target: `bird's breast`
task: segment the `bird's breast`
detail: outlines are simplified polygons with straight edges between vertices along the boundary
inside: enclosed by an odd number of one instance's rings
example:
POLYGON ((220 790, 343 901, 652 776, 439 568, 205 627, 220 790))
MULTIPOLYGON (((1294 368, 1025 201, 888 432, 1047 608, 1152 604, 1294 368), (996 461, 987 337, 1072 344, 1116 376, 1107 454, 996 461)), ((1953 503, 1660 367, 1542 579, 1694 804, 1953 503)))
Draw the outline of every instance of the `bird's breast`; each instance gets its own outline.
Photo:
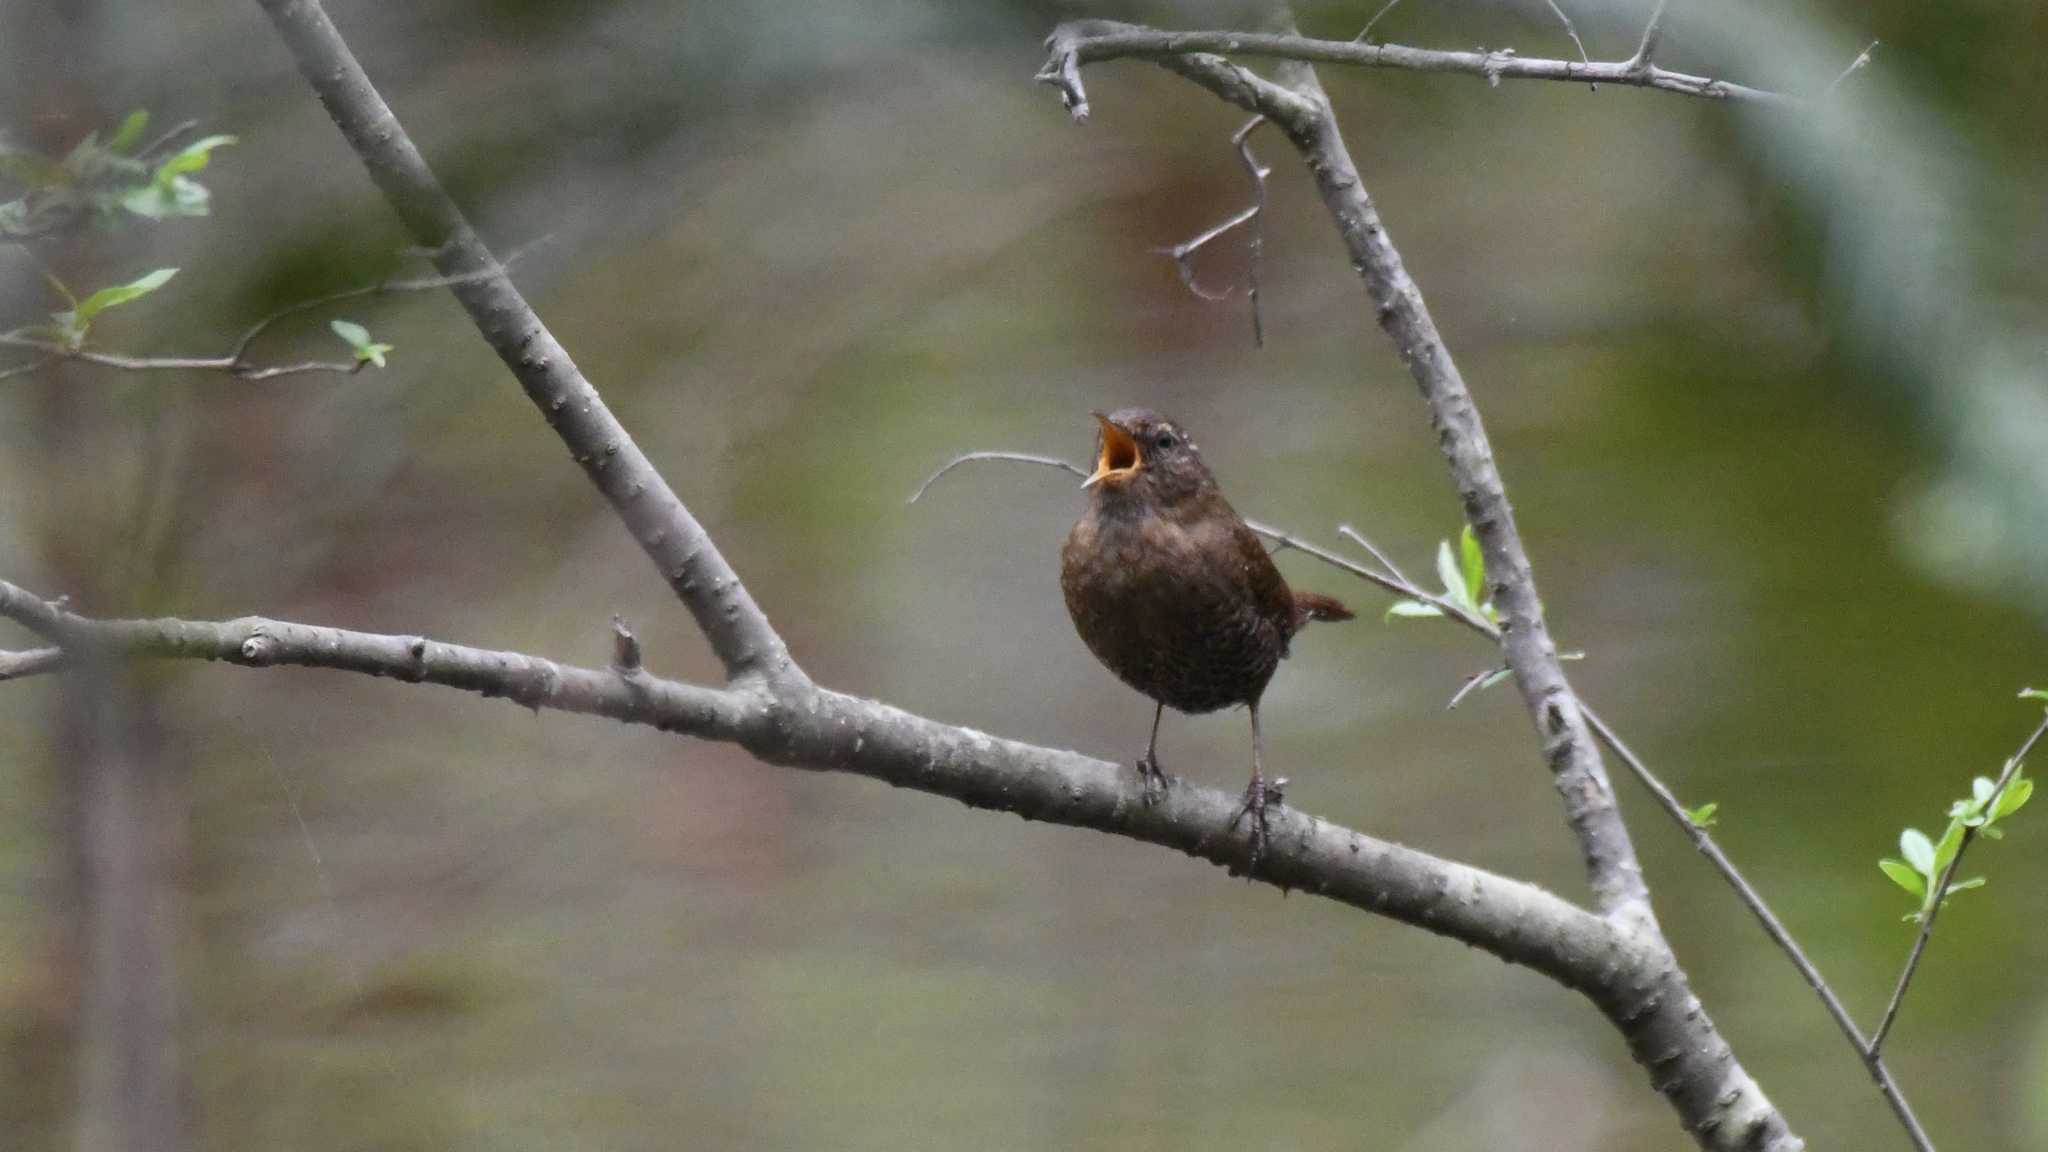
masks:
POLYGON ((1241 558, 1205 544, 1204 537, 1158 516, 1120 517, 1090 513, 1071 531, 1062 554, 1062 587, 1075 628, 1088 647, 1112 672, 1136 689, 1183 712, 1204 712, 1257 700, 1286 646, 1285 626, 1265 612, 1241 558))

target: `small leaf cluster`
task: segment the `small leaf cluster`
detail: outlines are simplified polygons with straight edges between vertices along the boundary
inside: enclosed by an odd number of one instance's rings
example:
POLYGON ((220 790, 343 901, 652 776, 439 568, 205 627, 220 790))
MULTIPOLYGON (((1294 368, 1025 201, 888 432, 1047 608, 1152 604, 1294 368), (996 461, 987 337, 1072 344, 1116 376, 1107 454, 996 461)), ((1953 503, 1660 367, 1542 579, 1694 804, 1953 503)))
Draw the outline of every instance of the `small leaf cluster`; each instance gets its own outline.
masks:
MULTIPOLYGON (((1482 599, 1487 585, 1483 554, 1472 527, 1468 524, 1462 528, 1455 552, 1448 539, 1440 540, 1437 555, 1437 569, 1444 591, 1432 599, 1408 597, 1396 600, 1385 613, 1385 619, 1408 618, 1442 618, 1446 616, 1443 604, 1498 628, 1501 621, 1498 611, 1490 599, 1482 599)), ((1512 668, 1502 666, 1473 676, 1452 700, 1451 708, 1472 694, 1484 691, 1508 679, 1512 674, 1512 668)), ((1557 654, 1559 660, 1571 661, 1584 659, 1583 651, 1562 651, 1557 654)))
POLYGON ((149 146, 142 142, 150 120, 146 110, 137 109, 103 141, 95 129, 60 159, 47 156, 0 139, 0 184, 11 185, 17 194, 0 203, 0 239, 24 240, 69 231, 94 221, 111 222, 127 215, 152 220, 208 215, 210 192, 192 176, 208 165, 213 150, 236 142, 233 136, 213 135, 174 148, 176 132, 149 146))
MULTIPOLYGON (((2003 789, 1995 780, 1981 776, 1973 779, 1970 795, 1955 801, 1949 806, 1947 827, 1937 840, 1916 828, 1907 827, 1899 838, 1900 858, 1882 858, 1877 865, 1891 881, 1919 902, 1919 907, 1903 919, 1918 923, 1956 892, 1982 887, 1986 882, 1982 875, 1951 883, 1941 890, 1941 881, 1964 844, 1976 835, 1995 840, 2004 837, 1998 823, 2022 809, 2031 797, 2035 782, 2024 774, 2024 765, 2009 760, 2002 771, 2003 789)), ((2048 700, 2048 695, 2032 689, 2021 693, 2022 698, 2048 700)))
MULTIPOLYGON (((1491 599, 1481 600, 1486 586, 1483 555, 1473 529, 1467 524, 1463 529, 1455 553, 1449 540, 1440 541, 1437 557, 1437 570, 1444 587, 1441 599, 1477 617, 1497 625, 1500 619, 1491 599)), ((1419 618, 1440 617, 1445 614, 1438 605, 1417 599, 1404 598, 1390 605, 1385 618, 1419 618)))

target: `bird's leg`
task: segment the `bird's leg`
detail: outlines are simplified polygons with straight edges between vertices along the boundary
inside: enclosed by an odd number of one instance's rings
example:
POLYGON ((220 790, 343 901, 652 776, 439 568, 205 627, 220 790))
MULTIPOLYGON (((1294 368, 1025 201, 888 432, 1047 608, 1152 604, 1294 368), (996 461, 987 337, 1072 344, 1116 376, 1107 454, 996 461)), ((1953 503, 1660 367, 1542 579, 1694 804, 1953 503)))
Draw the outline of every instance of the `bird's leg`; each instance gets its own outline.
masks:
POLYGON ((1156 759, 1156 745, 1164 707, 1163 702, 1157 702, 1151 732, 1146 751, 1137 762, 1144 802, 1149 805, 1163 798, 1169 786, 1169 780, 1156 759))
POLYGON ((1265 854, 1268 837, 1267 809, 1269 802, 1279 804, 1279 788, 1285 781, 1277 781, 1274 789, 1268 790, 1262 775, 1262 739, 1257 703, 1250 704, 1253 752, 1253 771, 1242 800, 1227 827, 1233 831, 1240 819, 1250 815, 1251 858, 1250 867, 1255 869, 1265 854))

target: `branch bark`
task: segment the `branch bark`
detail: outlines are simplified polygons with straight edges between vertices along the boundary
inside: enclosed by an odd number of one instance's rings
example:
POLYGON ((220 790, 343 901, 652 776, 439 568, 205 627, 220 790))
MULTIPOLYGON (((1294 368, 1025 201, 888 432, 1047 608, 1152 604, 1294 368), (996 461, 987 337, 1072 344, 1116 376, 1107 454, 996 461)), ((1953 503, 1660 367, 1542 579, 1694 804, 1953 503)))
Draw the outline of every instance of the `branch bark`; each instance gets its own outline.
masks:
MULTIPOLYGON (((1501 647, 1523 697, 1580 846, 1596 903, 1609 919, 1665 950, 1637 859, 1591 734, 1546 629, 1534 580, 1478 410, 1348 153, 1326 95, 1310 66, 1297 62, 1282 85, 1206 50, 1210 48, 1285 56, 1295 61, 1329 58, 1359 62, 1377 46, 1308 42, 1284 35, 1178 34, 1085 22, 1055 29, 1040 79, 1055 86, 1077 121, 1085 118, 1087 102, 1078 67, 1085 60, 1137 54, 1188 78, 1231 104, 1272 119, 1299 151, 1366 287, 1378 324, 1392 340, 1426 401, 1467 517, 1481 544, 1494 601, 1503 613, 1501 647)), ((1673 962, 1668 969, 1669 988, 1639 1017, 1615 1022, 1700 1147, 1720 1151, 1803 1148, 1773 1104, 1737 1061, 1673 962)))
POLYGON ((1230 833, 1237 795, 1183 781, 1163 799, 1148 805, 1129 767, 940 723, 878 702, 815 687, 781 696, 759 682, 714 689, 657 677, 638 667, 584 668, 516 652, 478 649, 412 636, 382 635, 253 617, 217 622, 170 619, 101 620, 76 615, 11 583, 0 581, 0 613, 70 653, 112 657, 215 661, 253 668, 301 666, 451 687, 523 706, 596 716, 744 747, 765 762, 799 768, 849 772, 988 809, 1163 845, 1281 888, 1314 893, 1478 947, 1583 992, 1613 1016, 1640 1014, 1668 988, 1669 957, 1659 943, 1526 883, 1374 838, 1286 807, 1273 811, 1271 843, 1253 875, 1248 840, 1230 833))

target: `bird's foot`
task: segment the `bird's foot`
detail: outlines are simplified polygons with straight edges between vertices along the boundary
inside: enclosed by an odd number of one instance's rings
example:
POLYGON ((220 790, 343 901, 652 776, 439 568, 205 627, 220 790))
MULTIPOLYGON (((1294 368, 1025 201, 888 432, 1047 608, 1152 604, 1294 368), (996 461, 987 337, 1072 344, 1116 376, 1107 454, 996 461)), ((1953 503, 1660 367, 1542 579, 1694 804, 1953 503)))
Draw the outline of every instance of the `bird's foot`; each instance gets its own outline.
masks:
POLYGON ((1255 871, 1266 854, 1269 839, 1268 808, 1280 805, 1287 780, 1282 777, 1269 786, 1256 774, 1245 789, 1242 800, 1227 826, 1227 830, 1234 831, 1240 821, 1250 816, 1250 860, 1247 871, 1255 871))
POLYGON ((1135 762, 1141 785, 1143 803, 1149 806, 1164 799, 1170 787, 1170 779, 1156 759, 1149 752, 1144 754, 1135 762))

